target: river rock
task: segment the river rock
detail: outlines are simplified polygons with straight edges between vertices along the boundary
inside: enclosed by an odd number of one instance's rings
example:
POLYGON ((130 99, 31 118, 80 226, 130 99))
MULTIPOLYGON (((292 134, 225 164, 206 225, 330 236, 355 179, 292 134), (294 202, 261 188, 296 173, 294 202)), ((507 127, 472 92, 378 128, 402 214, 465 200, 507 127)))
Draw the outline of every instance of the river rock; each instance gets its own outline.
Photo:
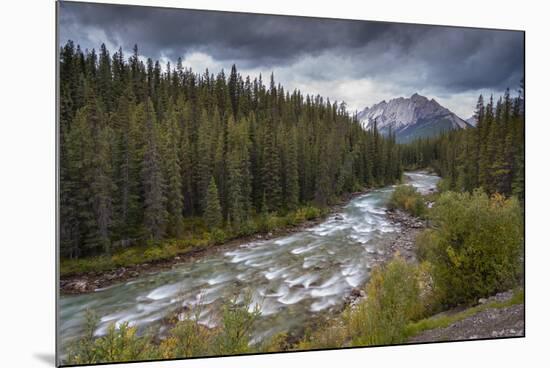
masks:
POLYGON ((87 281, 85 280, 77 280, 70 284, 69 283, 69 288, 73 289, 76 291, 81 292, 85 292, 87 291, 89 286, 87 281))
POLYGON ((358 288, 353 288, 351 292, 350 297, 354 298, 358 298, 361 297, 361 290, 358 288))

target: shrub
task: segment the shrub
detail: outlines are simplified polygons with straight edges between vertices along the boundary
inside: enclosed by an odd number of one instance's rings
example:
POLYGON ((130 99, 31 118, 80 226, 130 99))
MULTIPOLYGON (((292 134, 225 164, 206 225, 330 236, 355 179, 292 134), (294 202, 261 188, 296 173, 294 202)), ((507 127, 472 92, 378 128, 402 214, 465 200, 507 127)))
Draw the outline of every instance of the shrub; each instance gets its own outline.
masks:
POLYGON ((159 247, 155 246, 148 249, 144 252, 144 258, 149 261, 156 260, 161 258, 165 255, 164 254, 163 250, 159 247))
POLYGON ((68 356, 66 364, 90 364, 151 359, 155 359, 157 357, 149 336, 137 336, 135 327, 130 327, 128 323, 124 323, 117 327, 113 324, 110 326, 106 335, 99 338, 94 338, 94 332, 96 328, 98 320, 96 316, 92 312, 87 312, 86 321, 86 331, 84 337, 72 345, 69 349, 68 356))
POLYGON ((248 236, 253 234, 258 231, 258 229, 256 223, 252 220, 250 219, 245 221, 236 229, 235 229, 237 237, 238 236, 248 236))
POLYGON ((303 211, 305 219, 307 220, 311 220, 316 218, 320 216, 322 213, 321 209, 312 206, 309 206, 301 208, 300 207, 299 211, 303 211))
POLYGON ((408 264, 401 257, 396 257, 384 267, 374 269, 367 288, 367 299, 358 305, 357 309, 351 312, 348 319, 348 329, 353 345, 363 346, 368 345, 381 345, 394 344, 403 342, 405 337, 404 330, 409 321, 420 316, 423 309, 416 267, 408 264))
POLYGON ((222 230, 218 228, 213 228, 209 234, 209 237, 214 244, 221 244, 225 242, 228 238, 227 234, 222 230))
POLYGON ((450 179, 446 178, 442 178, 442 179, 438 181, 437 186, 438 192, 442 192, 441 193, 451 190, 451 183, 450 179))
POLYGON ((276 215, 272 214, 265 214, 261 216, 259 223, 259 229, 264 232, 270 232, 278 228, 279 223, 279 219, 276 215))
POLYGON ((175 326, 169 331, 169 337, 162 341, 159 347, 159 353, 161 357, 165 359, 191 357, 203 356, 208 355, 214 335, 214 331, 209 329, 198 322, 201 308, 199 306, 193 315, 187 316, 184 320, 177 322, 175 326))
POLYGON ((426 211, 426 205, 423 196, 412 186, 406 185, 398 186, 394 191, 390 199, 389 206, 390 209, 394 209, 398 208, 403 210, 409 213, 413 216, 417 217, 421 217, 425 215, 426 211))
POLYGON ((222 325, 221 330, 214 339, 214 354, 219 355, 226 355, 246 353, 251 351, 248 344, 253 325, 260 315, 260 310, 258 306, 252 306, 250 297, 247 296, 243 305, 238 305, 233 300, 223 306, 222 317, 222 325))
POLYGON ((260 352, 276 352, 287 351, 292 348, 288 341, 288 334, 285 332, 281 332, 274 335, 270 338, 263 342, 260 347, 260 352))
POLYGON ((244 304, 237 304, 231 301, 223 306, 222 311, 221 325, 211 329, 199 323, 199 317, 202 306, 199 306, 182 320, 177 322, 170 330, 164 340, 156 343, 153 339, 154 333, 148 333, 138 337, 136 328, 124 323, 118 326, 111 324, 106 335, 101 337, 95 337, 94 332, 97 327, 98 319, 92 312, 87 312, 85 334, 68 348, 65 364, 93 364, 120 361, 127 361, 161 359, 168 359, 214 355, 226 355, 252 352, 253 348, 248 345, 253 326, 260 314, 258 307, 251 308, 250 298, 246 296, 244 304))
POLYGON ((322 328, 318 329, 311 333, 307 333, 305 337, 298 343, 297 348, 299 350, 324 349, 338 348, 343 346, 348 338, 346 326, 340 323, 342 321, 337 321, 322 328))
POLYGON ((473 194, 449 192, 443 193, 432 209, 430 216, 434 227, 417 238, 418 257, 431 263, 436 291, 444 307, 473 302, 479 298, 488 296, 515 286, 520 278, 522 270, 521 262, 523 238, 523 223, 520 205, 516 199, 507 199, 497 194, 490 198, 480 190, 476 190, 473 194))

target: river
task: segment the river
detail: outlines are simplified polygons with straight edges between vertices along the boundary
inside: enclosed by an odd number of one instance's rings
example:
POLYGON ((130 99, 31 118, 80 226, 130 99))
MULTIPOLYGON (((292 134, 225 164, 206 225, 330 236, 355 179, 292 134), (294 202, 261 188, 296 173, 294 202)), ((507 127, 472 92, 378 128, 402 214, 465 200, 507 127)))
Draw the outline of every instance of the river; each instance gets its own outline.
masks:
MULTIPOLYGON (((192 262, 178 264, 169 270, 143 276, 131 281, 114 285, 89 294, 60 296, 59 305, 59 331, 61 342, 61 351, 65 351, 68 343, 81 335, 86 308, 92 310, 101 318, 95 335, 103 335, 110 324, 128 322, 142 330, 146 328, 159 328, 164 317, 186 306, 191 309, 200 304, 200 323, 211 326, 216 325, 221 303, 230 298, 241 300, 247 295, 252 298, 252 302, 260 308, 261 313, 252 342, 259 341, 278 332, 299 328, 316 314, 340 307, 353 288, 361 286, 368 280, 371 268, 385 258, 389 246, 400 230, 399 226, 389 222, 385 214, 386 204, 395 186, 387 186, 356 197, 343 207, 340 213, 332 215, 319 225, 284 237, 247 243, 230 250, 220 250, 192 262)), ((407 172, 405 176, 406 181, 423 193, 435 188, 439 177, 419 172, 407 172)))

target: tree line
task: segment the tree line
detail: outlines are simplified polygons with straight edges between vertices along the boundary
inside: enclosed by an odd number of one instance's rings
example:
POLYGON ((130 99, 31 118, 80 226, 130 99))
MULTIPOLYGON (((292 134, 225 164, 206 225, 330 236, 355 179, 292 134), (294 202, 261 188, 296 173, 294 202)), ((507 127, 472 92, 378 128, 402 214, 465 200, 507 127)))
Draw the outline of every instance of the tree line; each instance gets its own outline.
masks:
POLYGON ((476 107, 475 118, 477 123, 475 128, 451 131, 435 138, 419 139, 401 148, 403 163, 406 167, 433 167, 444 179, 443 184, 447 189, 472 192, 476 188, 481 188, 489 194, 499 193, 508 196, 514 195, 523 203, 525 195, 525 147, 524 126, 525 122, 523 88, 523 82, 517 96, 512 98, 508 89, 496 102, 492 95, 487 104, 480 94, 476 107))
POLYGON ((183 66, 180 58, 173 69, 169 63, 163 68, 150 58, 144 62, 135 45, 132 56, 126 59, 121 48, 111 55, 103 44, 98 51, 83 50, 69 40, 60 50, 60 232, 62 256, 72 258, 98 254, 110 254, 114 246, 181 237, 186 218, 200 218, 211 228, 237 228, 259 214, 289 212, 304 204, 327 206, 342 195, 362 188, 393 183, 401 177, 401 153, 394 136, 384 137, 375 129, 366 132, 343 103, 332 102, 319 96, 303 95, 298 89, 290 92, 275 83, 273 73, 267 86, 261 77, 241 76, 234 64, 228 76, 222 71, 215 75, 207 71, 197 73, 183 66))

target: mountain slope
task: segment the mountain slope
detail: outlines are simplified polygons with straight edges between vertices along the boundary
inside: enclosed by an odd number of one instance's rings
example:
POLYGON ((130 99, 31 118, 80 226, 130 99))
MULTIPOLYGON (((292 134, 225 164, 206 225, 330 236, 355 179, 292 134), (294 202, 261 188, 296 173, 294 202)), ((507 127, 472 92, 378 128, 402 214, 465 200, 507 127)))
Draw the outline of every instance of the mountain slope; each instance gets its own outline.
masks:
POLYGON ((416 138, 434 136, 446 131, 454 129, 464 129, 472 126, 446 108, 442 106, 433 99, 429 99, 416 93, 409 98, 400 97, 387 102, 383 101, 370 107, 366 108, 357 115, 364 128, 368 129, 373 128, 375 121, 379 130, 382 134, 389 134, 390 130, 395 133, 397 141, 403 143, 408 142, 416 138))
POLYGON ((465 120, 468 123, 472 126, 476 126, 477 124, 477 119, 475 115, 474 115, 469 118, 465 120))

